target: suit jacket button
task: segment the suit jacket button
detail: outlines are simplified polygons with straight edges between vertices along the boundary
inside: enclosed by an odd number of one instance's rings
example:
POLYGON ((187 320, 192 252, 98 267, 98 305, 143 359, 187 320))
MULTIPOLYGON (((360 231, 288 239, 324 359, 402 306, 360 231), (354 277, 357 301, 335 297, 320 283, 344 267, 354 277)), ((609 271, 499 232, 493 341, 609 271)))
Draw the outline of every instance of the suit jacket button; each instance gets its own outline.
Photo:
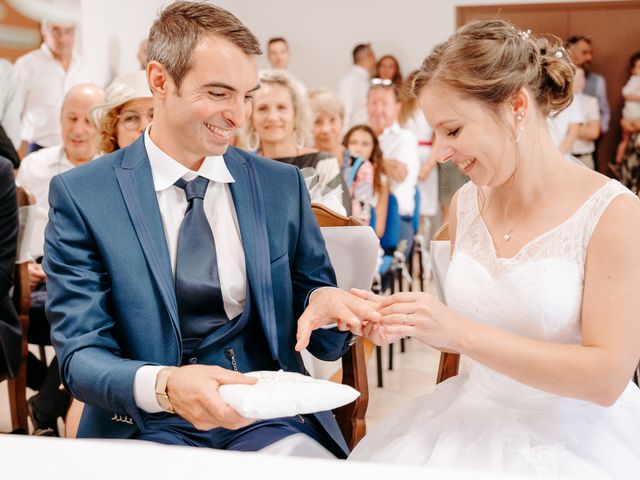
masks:
POLYGON ((188 359, 188 363, 192 365, 197 364, 198 362, 198 358, 196 357, 191 357, 188 359))

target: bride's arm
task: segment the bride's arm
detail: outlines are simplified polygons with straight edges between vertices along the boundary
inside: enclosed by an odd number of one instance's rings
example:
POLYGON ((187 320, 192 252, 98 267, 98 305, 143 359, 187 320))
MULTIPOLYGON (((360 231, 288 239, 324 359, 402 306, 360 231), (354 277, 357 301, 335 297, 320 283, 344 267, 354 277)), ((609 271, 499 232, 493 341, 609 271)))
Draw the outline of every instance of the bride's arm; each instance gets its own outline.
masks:
POLYGON ((522 337, 460 316, 427 294, 401 293, 388 298, 383 303, 383 322, 390 335, 410 335, 436 347, 458 351, 514 379, 542 390, 565 396, 578 398, 604 405, 612 405, 626 388, 640 356, 640 204, 637 199, 626 195, 615 198, 602 217, 591 239, 587 253, 582 311, 582 345, 554 344, 522 337), (410 314, 406 323, 406 312, 410 314))

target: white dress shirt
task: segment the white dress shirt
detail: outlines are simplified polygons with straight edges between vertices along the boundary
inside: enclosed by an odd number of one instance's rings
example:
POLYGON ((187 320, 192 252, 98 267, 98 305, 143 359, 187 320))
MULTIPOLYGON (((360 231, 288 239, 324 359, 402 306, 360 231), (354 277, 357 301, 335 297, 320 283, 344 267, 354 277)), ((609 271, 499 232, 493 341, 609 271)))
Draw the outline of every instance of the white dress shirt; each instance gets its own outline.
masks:
POLYGON ((349 71, 340 80, 338 92, 345 108, 344 127, 345 132, 353 126, 360 124, 368 124, 367 98, 370 85, 370 76, 368 71, 364 68, 358 65, 353 65, 349 71))
POLYGON ((74 54, 67 70, 56 60, 48 47, 43 43, 39 49, 32 51, 17 59, 15 63, 15 72, 18 83, 18 91, 22 125, 21 138, 28 142, 33 142, 45 147, 61 144, 60 121, 60 112, 64 96, 69 89, 75 85, 90 80, 82 68, 80 59, 74 54))
POLYGON ((13 65, 5 59, 0 59, 0 122, 10 140, 15 148, 18 149, 21 142, 20 135, 21 131, 20 112, 21 107, 19 103, 18 87, 17 80, 13 65))
MULTIPOLYGON (((423 164, 429 161, 432 149, 431 144, 432 134, 432 130, 427 122, 421 109, 417 107, 412 115, 401 127, 413 133, 418 143, 418 153, 421 169, 423 164)), ((420 191, 420 216, 434 216, 438 215, 440 209, 439 198, 438 169, 434 166, 424 180, 418 183, 418 188, 420 191)))
POLYGON ((396 121, 391 126, 386 128, 378 138, 381 150, 385 159, 390 159, 397 160, 405 164, 407 168, 407 175, 402 182, 392 181, 390 185, 390 190, 395 196, 398 202, 399 214, 402 216, 413 216, 415 207, 415 191, 417 183, 420 165, 417 139, 410 131, 400 128, 396 121))
MULTIPOLYGON (((583 93, 576 93, 574 96, 574 101, 577 101, 580 106, 583 117, 583 123, 587 124, 597 120, 599 125, 600 115, 599 106, 597 98, 583 93)), ((595 141, 589 141, 578 138, 574 143, 570 153, 577 155, 583 155, 593 153, 595 150, 595 141)))
POLYGON ((569 129, 572 124, 579 124, 584 122, 580 104, 574 98, 567 107, 556 115, 550 114, 547 118, 547 122, 552 138, 557 146, 559 146, 568 133, 569 129))
POLYGON ((23 240, 26 244, 25 248, 20 248, 21 252, 26 253, 28 258, 34 260, 43 255, 44 239, 44 232, 48 220, 49 204, 48 199, 50 182, 53 177, 74 167, 68 158, 62 146, 55 146, 36 151, 25 157, 21 162, 16 179, 16 184, 25 188, 34 195, 36 201, 33 215, 34 219, 31 235, 23 240))
MULTIPOLYGON (((188 203, 183 189, 173 185, 180 178, 190 181, 198 175, 210 179, 203 203, 205 213, 215 239, 219 275, 225 312, 230 319, 242 313, 246 297, 246 289, 247 285, 244 254, 236 212, 229 186, 234 180, 227 168, 222 156, 205 158, 198 172, 191 171, 162 151, 149 137, 150 126, 144 133, 145 146, 150 162, 154 185, 162 219, 173 272, 175 277, 175 269, 179 231, 188 203)), ((146 365, 137 370, 134 382, 134 398, 138 407, 150 413, 163 411, 155 398, 155 382, 158 371, 164 367, 146 365)))

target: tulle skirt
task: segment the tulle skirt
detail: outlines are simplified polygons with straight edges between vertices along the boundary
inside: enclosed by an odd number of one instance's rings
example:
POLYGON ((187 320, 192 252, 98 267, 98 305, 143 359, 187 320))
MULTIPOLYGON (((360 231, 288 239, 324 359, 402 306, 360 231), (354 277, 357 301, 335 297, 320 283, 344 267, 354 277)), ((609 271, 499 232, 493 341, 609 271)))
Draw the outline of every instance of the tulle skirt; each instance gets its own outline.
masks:
POLYGON ((420 465, 509 473, 576 478, 640 478, 640 389, 631 383, 617 402, 611 407, 603 407, 589 402, 552 395, 527 386, 481 367, 443 382, 432 392, 416 399, 407 407, 387 418, 367 435, 352 452, 349 460, 420 465))

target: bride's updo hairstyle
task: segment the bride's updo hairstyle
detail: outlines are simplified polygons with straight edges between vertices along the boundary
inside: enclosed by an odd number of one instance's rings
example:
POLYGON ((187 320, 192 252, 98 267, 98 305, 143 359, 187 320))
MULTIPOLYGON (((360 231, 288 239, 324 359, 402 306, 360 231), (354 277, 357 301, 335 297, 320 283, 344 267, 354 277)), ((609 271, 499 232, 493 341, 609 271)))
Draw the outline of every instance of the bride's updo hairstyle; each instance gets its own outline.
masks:
POLYGON ((511 24, 502 20, 470 21, 459 29, 445 42, 438 45, 424 61, 414 81, 413 90, 417 96, 426 85, 438 84, 449 88, 467 98, 475 99, 496 112, 515 93, 525 86, 544 116, 561 111, 569 105, 573 96, 573 77, 575 68, 561 44, 519 30, 511 24))

